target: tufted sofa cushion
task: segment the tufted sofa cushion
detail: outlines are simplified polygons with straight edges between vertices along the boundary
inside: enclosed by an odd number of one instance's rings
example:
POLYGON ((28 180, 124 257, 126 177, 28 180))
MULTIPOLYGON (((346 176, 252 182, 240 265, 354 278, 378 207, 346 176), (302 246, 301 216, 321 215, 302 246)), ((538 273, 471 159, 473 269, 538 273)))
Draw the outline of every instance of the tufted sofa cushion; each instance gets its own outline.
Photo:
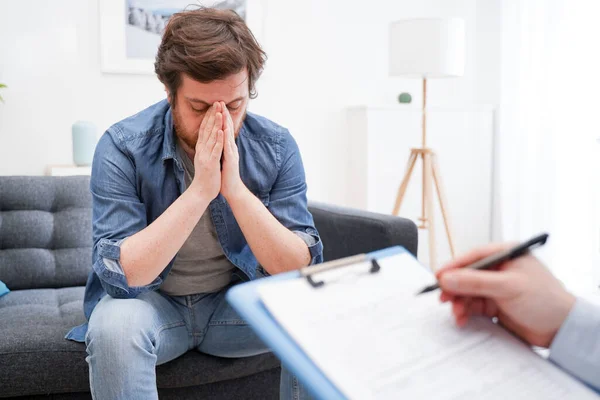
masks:
POLYGON ((1 177, 0 182, 0 279, 12 290, 36 288, 54 288, 84 285, 91 268, 91 197, 89 191, 89 177, 35 177, 1 177))
MULTIPOLYGON (((0 398, 47 393, 89 392, 88 366, 85 360, 86 350, 83 344, 63 339, 69 328, 85 321, 82 306, 84 287, 70 287, 72 288, 20 290, 14 291, 0 299, 0 398)), ((271 353, 240 359, 231 359, 215 357, 192 351, 172 361, 157 367, 157 386, 162 389, 201 385, 234 379, 278 368, 279 362, 271 353)), ((263 390, 271 387, 276 393, 278 377, 273 378, 264 385, 254 382, 253 386, 263 390)), ((272 395, 261 398, 273 398, 272 395)))

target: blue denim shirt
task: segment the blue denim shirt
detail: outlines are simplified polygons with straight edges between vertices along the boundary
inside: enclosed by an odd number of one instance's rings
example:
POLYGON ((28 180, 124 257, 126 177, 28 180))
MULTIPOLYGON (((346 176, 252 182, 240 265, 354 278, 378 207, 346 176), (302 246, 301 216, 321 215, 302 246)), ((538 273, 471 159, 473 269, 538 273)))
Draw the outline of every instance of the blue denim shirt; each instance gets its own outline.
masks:
MULTIPOLYGON (((185 190, 183 166, 175 151, 175 139, 170 104, 164 100, 114 125, 101 138, 95 150, 90 187, 92 196, 93 220, 93 268, 87 280, 84 299, 84 313, 88 321, 96 304, 107 294, 117 298, 134 298, 143 292, 157 290, 170 272, 173 264, 173 259, 154 281, 145 286, 133 287, 128 284, 120 263, 120 244, 128 237, 142 230, 160 216, 185 190)), ((298 147, 288 130, 262 117, 248 113, 236 140, 239 151, 240 177, 250 191, 258 197, 279 222, 302 238, 307 244, 311 257, 311 264, 322 262, 323 247, 307 205, 305 174, 298 147)), ((243 279, 250 280, 265 274, 251 250, 225 198, 220 195, 209 204, 210 213, 224 254, 237 268, 243 279)), ((66 335, 67 339, 83 341, 88 327, 86 323, 74 328, 66 335)))

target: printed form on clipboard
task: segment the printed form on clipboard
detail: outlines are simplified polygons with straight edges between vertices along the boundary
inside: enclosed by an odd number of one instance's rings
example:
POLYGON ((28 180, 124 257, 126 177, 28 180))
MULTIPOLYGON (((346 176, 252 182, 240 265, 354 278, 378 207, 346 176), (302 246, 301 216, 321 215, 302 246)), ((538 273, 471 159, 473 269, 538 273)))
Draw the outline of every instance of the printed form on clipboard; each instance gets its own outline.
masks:
POLYGON ((597 395, 584 385, 532 351, 528 346, 488 319, 475 318, 464 328, 456 327, 448 304, 440 304, 437 292, 416 296, 417 292, 433 280, 432 275, 407 252, 378 260, 381 269, 376 273, 369 273, 371 263, 367 261, 315 275, 313 279, 326 282, 323 286, 314 288, 305 278, 266 283, 258 288, 258 293, 268 312, 337 388, 349 399, 499 399, 598 399, 597 395))

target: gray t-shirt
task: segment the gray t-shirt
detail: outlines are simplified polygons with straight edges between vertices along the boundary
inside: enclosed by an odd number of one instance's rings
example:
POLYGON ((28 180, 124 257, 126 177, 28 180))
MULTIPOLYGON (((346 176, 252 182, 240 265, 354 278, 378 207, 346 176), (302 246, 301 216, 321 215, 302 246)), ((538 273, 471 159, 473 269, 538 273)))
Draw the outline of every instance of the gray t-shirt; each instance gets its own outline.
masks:
MULTIPOLYGON (((169 295, 180 296, 201 293, 218 292, 230 283, 232 274, 235 267, 225 256, 218 240, 217 234, 208 207, 190 235, 177 254, 172 269, 159 290, 169 295)), ((194 163, 177 143, 177 152, 183 163, 186 188, 191 184, 194 174, 194 163)))

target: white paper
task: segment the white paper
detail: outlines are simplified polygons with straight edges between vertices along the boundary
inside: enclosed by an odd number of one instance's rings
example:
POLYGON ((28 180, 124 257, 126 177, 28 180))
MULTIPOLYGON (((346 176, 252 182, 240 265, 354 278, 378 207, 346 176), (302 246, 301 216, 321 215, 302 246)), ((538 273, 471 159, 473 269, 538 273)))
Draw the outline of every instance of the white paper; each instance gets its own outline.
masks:
POLYGON ((530 348, 490 321, 482 318, 472 320, 465 329, 456 327, 448 305, 439 304, 437 292, 416 296, 419 290, 433 282, 433 276, 412 257, 406 253, 380 260, 381 270, 374 274, 369 274, 370 262, 315 275, 314 279, 327 282, 323 287, 315 289, 304 279, 268 283, 258 288, 261 299, 271 314, 342 393, 350 399, 500 399, 533 399, 598 398, 592 391, 533 352, 530 348))

